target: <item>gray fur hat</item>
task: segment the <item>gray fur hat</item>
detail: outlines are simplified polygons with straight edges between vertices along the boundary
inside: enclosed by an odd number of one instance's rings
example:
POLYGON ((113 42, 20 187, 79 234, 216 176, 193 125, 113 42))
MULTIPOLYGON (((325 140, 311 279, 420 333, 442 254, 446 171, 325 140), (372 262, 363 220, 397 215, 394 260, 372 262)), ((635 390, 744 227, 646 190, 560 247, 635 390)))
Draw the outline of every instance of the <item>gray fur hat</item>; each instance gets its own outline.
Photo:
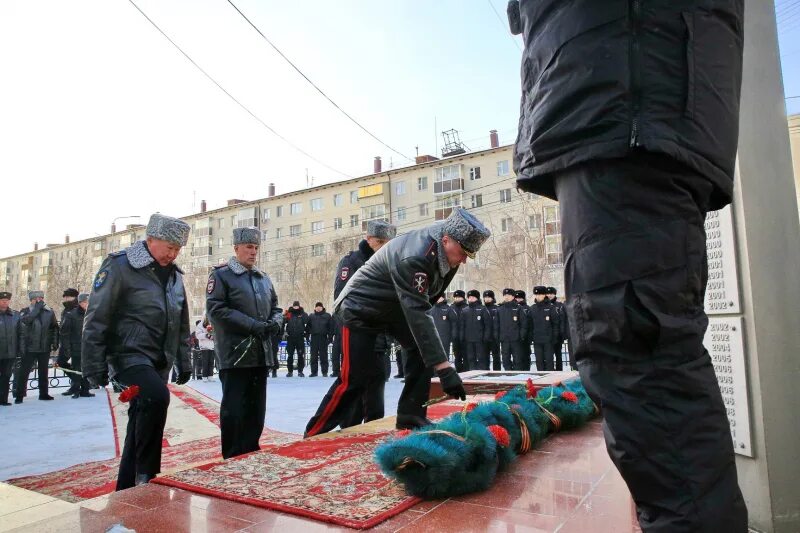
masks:
POLYGON ((153 238, 170 242, 178 245, 182 247, 186 246, 191 227, 185 222, 179 219, 156 213, 150 217, 146 230, 146 235, 153 238))
POLYGON ((259 229, 254 227, 233 228, 233 245, 246 244, 260 244, 261 236, 259 229))
POLYGON ((77 299, 79 304, 85 301, 88 301, 90 296, 88 293, 80 293, 77 299))
POLYGON ((33 300, 37 298, 44 298, 44 292, 42 291, 29 291, 28 294, 28 298, 29 300, 33 300))
POLYGON ((372 220, 367 223, 367 230, 366 235, 385 240, 391 240, 396 236, 397 228, 393 225, 387 222, 380 220, 372 220))
POLYGON ((485 241, 491 236, 491 232, 475 217, 463 208, 457 207, 452 212, 449 217, 445 220, 443 228, 443 234, 449 236, 458 242, 470 258, 474 258, 477 252, 485 241))

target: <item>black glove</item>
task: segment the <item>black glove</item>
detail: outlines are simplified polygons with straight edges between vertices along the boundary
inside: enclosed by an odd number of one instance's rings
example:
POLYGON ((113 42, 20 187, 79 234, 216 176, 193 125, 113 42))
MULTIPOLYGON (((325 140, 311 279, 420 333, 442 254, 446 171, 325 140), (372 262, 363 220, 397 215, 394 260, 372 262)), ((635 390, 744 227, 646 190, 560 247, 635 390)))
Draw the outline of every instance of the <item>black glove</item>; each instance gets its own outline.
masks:
POLYGON ((191 371, 184 371, 179 374, 179 375, 176 381, 174 382, 178 385, 181 385, 185 384, 191 379, 192 373, 191 371))
POLYGON ((262 338, 266 338, 268 335, 268 324, 264 322, 257 322, 252 328, 252 333, 257 337, 262 338))
POLYGON ((267 328, 267 332, 272 335, 276 335, 280 333, 281 329, 281 325, 276 322, 272 320, 270 320, 266 322, 267 328))
POLYGON ((84 376, 91 388, 100 387, 105 387, 108 383, 108 375, 104 373, 99 374, 93 374, 84 376))
POLYGON ((435 372, 440 380, 443 389, 445 393, 457 399, 466 400, 466 392, 460 377, 453 367, 448 367, 435 372))

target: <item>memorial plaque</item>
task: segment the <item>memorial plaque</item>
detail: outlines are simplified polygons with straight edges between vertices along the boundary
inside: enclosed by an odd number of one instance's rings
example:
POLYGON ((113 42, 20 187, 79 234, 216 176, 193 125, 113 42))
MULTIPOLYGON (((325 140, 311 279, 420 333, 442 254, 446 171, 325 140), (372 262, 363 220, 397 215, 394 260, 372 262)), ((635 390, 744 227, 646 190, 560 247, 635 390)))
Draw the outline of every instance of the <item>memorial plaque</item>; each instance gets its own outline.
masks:
POLYGON ((741 317, 709 317, 709 326, 704 339, 704 345, 710 354, 722 395, 730 426, 735 452, 752 458, 750 431, 748 392, 741 317))
POLYGON ((730 205, 721 210, 709 212, 706 217, 705 226, 707 240, 706 244, 708 259, 708 280, 705 297, 705 309, 707 314, 731 314, 740 313, 740 303, 732 213, 730 205))

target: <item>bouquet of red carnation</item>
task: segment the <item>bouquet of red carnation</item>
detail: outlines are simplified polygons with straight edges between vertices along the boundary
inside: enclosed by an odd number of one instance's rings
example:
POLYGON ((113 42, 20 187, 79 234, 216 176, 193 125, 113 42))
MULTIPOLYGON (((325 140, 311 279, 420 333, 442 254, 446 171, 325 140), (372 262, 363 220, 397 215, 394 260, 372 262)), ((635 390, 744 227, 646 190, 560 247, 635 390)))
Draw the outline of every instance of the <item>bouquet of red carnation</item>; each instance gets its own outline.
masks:
POLYGON ((212 325, 208 324, 205 329, 206 329, 206 336, 209 340, 214 338, 214 329, 212 325))
POLYGON ((123 389, 119 396, 119 400, 124 403, 126 403, 137 397, 139 395, 140 389, 138 385, 132 385, 123 389))

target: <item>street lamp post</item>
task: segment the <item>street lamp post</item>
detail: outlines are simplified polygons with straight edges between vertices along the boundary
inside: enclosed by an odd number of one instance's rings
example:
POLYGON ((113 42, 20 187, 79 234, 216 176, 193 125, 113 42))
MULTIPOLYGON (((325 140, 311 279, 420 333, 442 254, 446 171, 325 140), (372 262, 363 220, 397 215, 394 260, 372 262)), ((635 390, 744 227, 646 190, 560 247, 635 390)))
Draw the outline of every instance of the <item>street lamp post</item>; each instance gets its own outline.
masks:
POLYGON ((112 234, 116 233, 116 221, 126 219, 140 218, 140 216, 138 215, 135 215, 131 216, 120 216, 113 219, 111 225, 111 232, 112 234))

